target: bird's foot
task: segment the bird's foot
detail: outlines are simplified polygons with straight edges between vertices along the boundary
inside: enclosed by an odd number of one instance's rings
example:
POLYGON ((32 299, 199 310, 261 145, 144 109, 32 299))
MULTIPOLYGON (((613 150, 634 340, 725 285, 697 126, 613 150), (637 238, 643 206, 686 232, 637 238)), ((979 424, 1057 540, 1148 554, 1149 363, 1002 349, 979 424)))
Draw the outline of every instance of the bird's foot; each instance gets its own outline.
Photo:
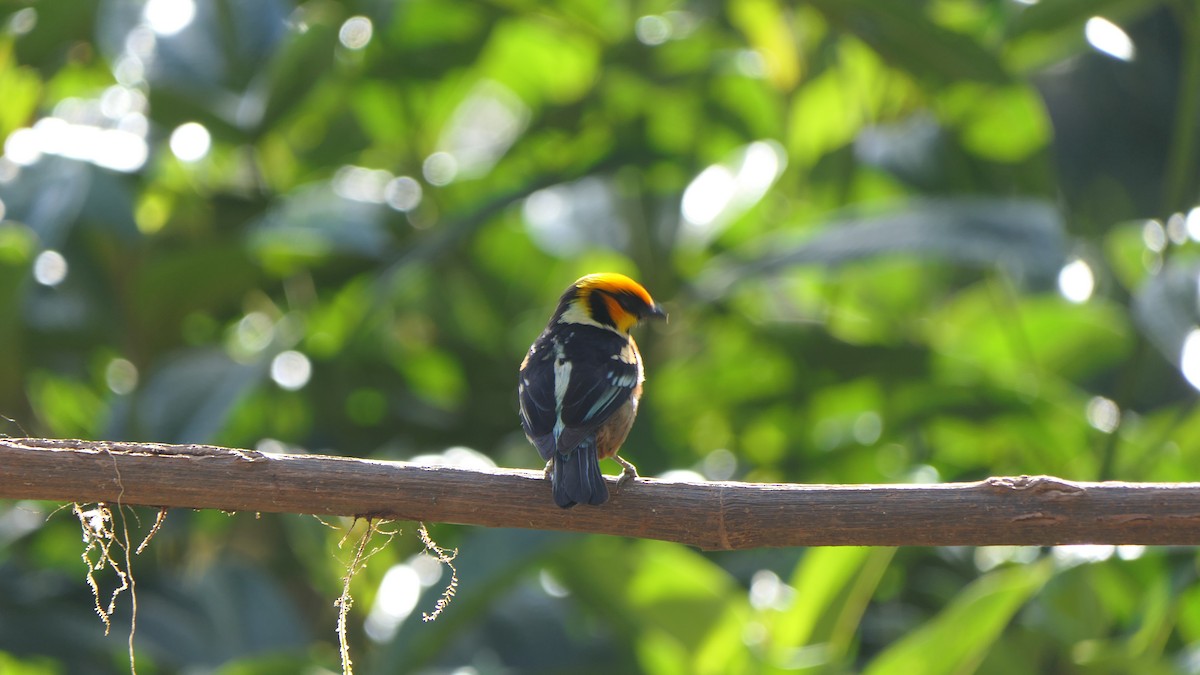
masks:
POLYGON ((547 462, 544 468, 544 478, 547 480, 551 480, 553 471, 554 463, 554 459, 552 456, 547 462))
POLYGON ((620 488, 633 479, 639 477, 636 467, 631 463, 614 454, 613 459, 619 463, 623 467, 623 471, 618 478, 616 487, 620 488))

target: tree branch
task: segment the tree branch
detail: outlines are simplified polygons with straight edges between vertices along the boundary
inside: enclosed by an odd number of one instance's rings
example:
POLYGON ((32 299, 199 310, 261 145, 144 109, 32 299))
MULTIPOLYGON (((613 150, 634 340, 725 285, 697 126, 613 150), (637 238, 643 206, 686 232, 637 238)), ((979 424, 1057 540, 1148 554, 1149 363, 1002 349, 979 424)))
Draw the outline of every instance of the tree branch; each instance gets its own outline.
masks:
POLYGON ((540 471, 514 470, 481 471, 339 457, 262 453, 209 446, 43 439, 0 439, 0 498, 109 503, 162 507, 378 517, 487 526, 587 532, 675 541, 704 549, 725 550, 775 546, 859 545, 883 546, 1117 544, 1200 545, 1200 483, 1076 483, 1050 477, 992 478, 982 482, 923 485, 807 485, 718 482, 691 483, 641 479, 614 491, 610 503, 600 507, 557 508, 540 471))

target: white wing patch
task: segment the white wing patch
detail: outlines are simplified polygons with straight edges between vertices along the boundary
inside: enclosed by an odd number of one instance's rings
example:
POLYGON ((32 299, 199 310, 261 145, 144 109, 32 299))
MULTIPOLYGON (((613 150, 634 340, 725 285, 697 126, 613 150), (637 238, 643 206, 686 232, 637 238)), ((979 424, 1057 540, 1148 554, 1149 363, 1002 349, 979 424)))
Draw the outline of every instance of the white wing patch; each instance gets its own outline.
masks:
POLYGON ((562 409, 570 378, 572 364, 566 360, 563 345, 556 339, 554 343, 555 352, 554 375, 554 390, 556 410, 556 418, 553 431, 556 444, 565 426, 562 417, 562 409))
POLYGON ((613 386, 621 388, 632 388, 639 382, 639 373, 618 374, 615 372, 609 372, 607 376, 613 386))

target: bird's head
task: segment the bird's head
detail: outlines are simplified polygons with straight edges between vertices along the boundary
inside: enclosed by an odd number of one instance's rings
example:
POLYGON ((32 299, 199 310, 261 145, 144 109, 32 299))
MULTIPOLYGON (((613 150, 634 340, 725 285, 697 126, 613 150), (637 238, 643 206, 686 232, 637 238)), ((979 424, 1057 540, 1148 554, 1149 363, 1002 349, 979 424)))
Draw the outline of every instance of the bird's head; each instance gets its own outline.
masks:
POLYGON ((629 277, 616 273, 599 273, 585 276, 577 280, 562 295, 556 316, 560 323, 579 323, 605 326, 627 334, 643 318, 657 318, 666 320, 667 314, 652 298, 645 288, 629 277))

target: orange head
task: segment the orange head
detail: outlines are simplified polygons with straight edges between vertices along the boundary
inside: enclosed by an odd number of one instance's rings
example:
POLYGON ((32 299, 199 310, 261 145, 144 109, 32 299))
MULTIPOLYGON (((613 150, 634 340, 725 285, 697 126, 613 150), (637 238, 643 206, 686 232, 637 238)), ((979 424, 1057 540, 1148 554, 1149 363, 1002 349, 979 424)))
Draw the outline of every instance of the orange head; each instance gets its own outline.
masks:
POLYGON ((559 322, 594 324, 627 333, 641 320, 648 317, 666 319, 668 315, 652 298, 645 288, 629 277, 616 273, 598 273, 584 276, 572 284, 563 294, 555 315, 559 322))

